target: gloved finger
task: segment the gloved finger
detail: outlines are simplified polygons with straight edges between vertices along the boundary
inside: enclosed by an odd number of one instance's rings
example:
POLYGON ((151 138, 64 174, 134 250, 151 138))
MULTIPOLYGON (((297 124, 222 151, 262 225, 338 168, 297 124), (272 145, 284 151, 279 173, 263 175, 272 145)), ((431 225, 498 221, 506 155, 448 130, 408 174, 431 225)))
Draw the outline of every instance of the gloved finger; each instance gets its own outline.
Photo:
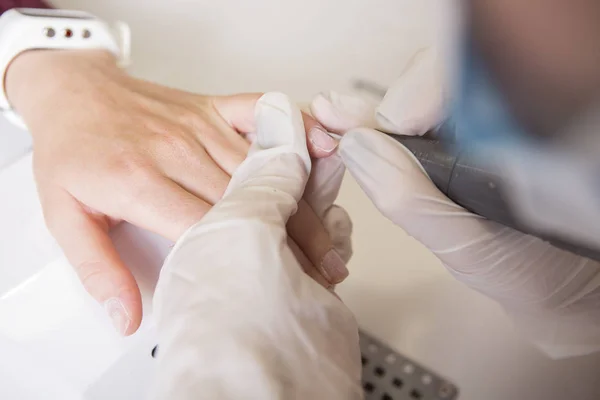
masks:
MULTIPOLYGON (((367 129, 356 129, 346 134, 340 143, 340 154, 350 172, 381 213, 431 250, 457 278, 471 286, 507 303, 512 298, 517 298, 516 294, 521 286, 503 281, 512 279, 517 271, 523 271, 528 275, 536 270, 528 267, 532 260, 537 261, 547 256, 548 244, 538 238, 526 235, 469 212, 449 199, 435 187, 418 161, 410 151, 396 141, 383 134, 367 129), (523 259, 523 253, 532 256, 527 260, 523 259), (505 265, 512 269, 500 268, 505 265)), ((544 281, 543 277, 530 282, 544 281)))
POLYGON ((500 233, 503 228, 467 211, 450 200, 435 187, 418 161, 410 151, 396 141, 383 134, 367 129, 356 129, 347 133, 340 142, 339 153, 349 171, 382 214, 401 227, 431 250, 452 268, 463 269, 481 261, 481 255, 474 249, 472 254, 454 251, 459 247, 467 248, 476 241, 489 239, 500 233), (448 234, 448 229, 452 230, 452 234, 448 234))
POLYGON ((138 329, 142 318, 142 304, 139 289, 133 276, 120 258, 108 234, 109 224, 105 218, 95 216, 87 212, 75 199, 65 192, 57 192, 44 198, 44 213, 48 227, 63 250, 67 258, 74 268, 88 293, 97 301, 103 305, 117 331, 123 335, 130 335, 138 329))
POLYGON ((377 104, 359 96, 341 94, 334 91, 329 91, 317 95, 311 103, 310 108, 312 114, 327 130, 338 134, 342 134, 351 129, 358 127, 364 127, 377 128, 377 123, 375 119, 375 112, 377 104))
MULTIPOLYGON (((251 93, 249 94, 240 94, 228 96, 216 96, 212 98, 213 103, 216 109, 224 120, 232 127, 240 133, 246 135, 252 139, 257 129, 257 124, 255 118, 255 107, 257 102, 262 95, 258 93, 251 93)), ((311 156, 317 158, 326 157, 332 153, 337 147, 337 141, 330 137, 320 123, 314 118, 306 113, 302 113, 306 135, 309 139, 307 143, 308 149, 311 156)))
POLYGON ((351 129, 359 127, 367 127, 390 133, 405 135, 422 135, 441 123, 445 115, 447 101, 446 88, 441 60, 435 48, 427 48, 416 53, 411 59, 403 74, 394 82, 379 105, 368 99, 355 95, 346 95, 331 91, 317 95, 311 103, 311 113, 324 127, 333 132, 342 134, 351 129))
POLYGON ((254 218, 263 218, 272 223, 281 223, 282 230, 290 215, 296 211, 298 202, 302 196, 311 167, 311 161, 306 145, 306 139, 301 112, 286 95, 279 93, 266 93, 257 102, 255 115, 257 137, 250 150, 247 158, 234 173, 222 201, 218 203, 211 213, 211 218, 225 218, 224 213, 229 217, 254 218))
POLYGON ((447 102, 445 93, 446 85, 442 62, 436 48, 430 47, 419 51, 412 57, 404 71, 388 90, 384 98, 375 111, 375 119, 379 130, 390 133, 403 135, 420 136, 424 134, 441 123, 445 115, 447 102))
POLYGON ((315 212, 318 217, 322 218, 327 210, 331 207, 337 198, 341 187, 345 171, 345 167, 342 160, 338 154, 334 154, 329 157, 317 160, 313 160, 312 171, 305 190, 304 198, 315 212))
MULTIPOLYGON (((338 196, 345 172, 345 168, 341 159, 338 154, 334 154, 329 157, 317 160, 313 160, 313 168, 303 197, 321 220, 331 240, 331 244, 344 263, 348 262, 352 253, 351 239, 352 225, 348 214, 340 207, 334 206, 334 202, 338 196)), ((338 272, 345 272, 346 276, 341 276, 337 283, 347 277, 347 269, 343 269, 338 272)))

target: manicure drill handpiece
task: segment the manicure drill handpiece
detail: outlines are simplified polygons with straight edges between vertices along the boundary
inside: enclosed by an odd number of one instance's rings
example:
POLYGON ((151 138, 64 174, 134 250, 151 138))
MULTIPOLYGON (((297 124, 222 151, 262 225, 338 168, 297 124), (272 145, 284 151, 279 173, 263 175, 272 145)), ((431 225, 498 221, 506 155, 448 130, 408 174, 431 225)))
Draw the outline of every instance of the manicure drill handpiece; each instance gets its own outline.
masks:
POLYGON ((503 187, 503 179, 498 173, 494 172, 469 150, 462 150, 439 140, 420 137, 389 135, 409 149, 421 163, 435 185, 449 198, 469 211, 501 224, 548 241, 555 246, 574 253, 600 261, 600 251, 583 245, 540 233, 520 223, 512 212, 508 203, 504 200, 503 187))

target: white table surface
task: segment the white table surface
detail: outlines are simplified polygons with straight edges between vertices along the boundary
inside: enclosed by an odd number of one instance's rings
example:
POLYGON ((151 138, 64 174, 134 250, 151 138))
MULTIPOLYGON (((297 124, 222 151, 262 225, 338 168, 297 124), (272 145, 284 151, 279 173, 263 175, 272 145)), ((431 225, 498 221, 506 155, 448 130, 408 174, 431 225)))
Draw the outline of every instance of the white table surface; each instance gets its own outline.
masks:
MULTIPOLYGON (((382 85, 390 84, 414 51, 431 40, 430 19, 438 1, 378 0, 306 0, 299 2, 272 0, 176 0, 57 0, 55 6, 88 10, 108 19, 119 19, 129 22, 134 34, 134 75, 191 91, 217 93, 282 90, 305 102, 322 89, 349 90, 351 79, 366 78, 382 85)), ((434 257, 418 243, 380 216, 349 177, 344 184, 339 202, 351 213, 355 226, 355 254, 350 266, 352 274, 339 288, 340 295, 356 315, 362 328, 459 385, 462 400, 600 398, 600 356, 596 355, 551 362, 520 337, 497 305, 453 280, 434 257)), ((0 122, 0 166, 11 164, 0 172, 1 191, 0 232, 0 335, 20 342, 43 365, 60 364, 57 370, 71 386, 85 393, 87 399, 136 399, 143 394, 153 367, 147 351, 154 341, 150 316, 139 334, 128 340, 117 339, 104 316, 84 295, 43 226, 27 158, 14 162, 29 147, 28 136, 0 122), (19 283, 27 281, 20 290, 8 291, 19 283)), ((147 305, 158 266, 164 253, 164 242, 149 252, 140 252, 139 244, 156 238, 140 237, 128 227, 117 233, 123 251, 138 254, 136 265, 152 265, 136 273, 144 282, 147 305)))

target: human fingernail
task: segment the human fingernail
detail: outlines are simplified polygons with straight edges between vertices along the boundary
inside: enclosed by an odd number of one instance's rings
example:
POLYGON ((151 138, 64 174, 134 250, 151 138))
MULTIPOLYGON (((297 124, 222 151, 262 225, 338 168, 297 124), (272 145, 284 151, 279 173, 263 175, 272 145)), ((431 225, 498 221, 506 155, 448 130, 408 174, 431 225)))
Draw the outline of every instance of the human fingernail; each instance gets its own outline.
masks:
POLYGON ((340 256, 335 249, 330 249, 321 260, 321 267, 326 275, 329 279, 332 284, 336 284, 341 282, 350 274, 343 260, 340 256))
POLYGON ((310 141, 314 147, 318 149, 327 153, 330 153, 334 151, 338 145, 338 141, 334 139, 323 129, 319 127, 313 127, 309 132, 308 136, 310 141))
POLYGON ((119 298, 113 297, 104 302, 104 307, 112 321, 114 327, 121 335, 125 335, 132 321, 130 315, 127 310, 123 303, 119 298))

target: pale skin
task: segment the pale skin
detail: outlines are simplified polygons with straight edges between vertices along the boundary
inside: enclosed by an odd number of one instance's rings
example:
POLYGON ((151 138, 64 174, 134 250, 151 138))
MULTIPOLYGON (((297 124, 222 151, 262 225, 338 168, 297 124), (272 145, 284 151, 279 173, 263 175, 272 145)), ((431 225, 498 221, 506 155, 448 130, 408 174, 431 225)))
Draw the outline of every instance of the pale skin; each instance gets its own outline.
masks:
MULTIPOLYGON (((221 97, 197 95, 134 79, 118 68, 112 55, 100 50, 81 51, 31 51, 18 56, 9 67, 5 82, 11 104, 26 122, 34 141, 34 170, 39 194, 47 225, 76 271, 87 291, 106 308, 119 332, 128 336, 136 331, 142 320, 141 296, 134 278, 117 253, 109 236, 109 229, 123 220, 157 233, 173 241, 197 221, 220 199, 236 166, 245 158, 249 145, 241 134, 254 131, 254 104, 261 94, 246 94, 221 97)), ((339 265, 322 264, 323 257, 333 247, 326 231, 310 207, 302 201, 298 212, 288 223, 288 232, 304 254, 297 254, 307 272, 328 288, 346 278, 347 271, 340 273, 339 265)), ((337 143, 326 134, 315 120, 305 115, 305 124, 312 157, 325 157, 334 152, 337 143)))

